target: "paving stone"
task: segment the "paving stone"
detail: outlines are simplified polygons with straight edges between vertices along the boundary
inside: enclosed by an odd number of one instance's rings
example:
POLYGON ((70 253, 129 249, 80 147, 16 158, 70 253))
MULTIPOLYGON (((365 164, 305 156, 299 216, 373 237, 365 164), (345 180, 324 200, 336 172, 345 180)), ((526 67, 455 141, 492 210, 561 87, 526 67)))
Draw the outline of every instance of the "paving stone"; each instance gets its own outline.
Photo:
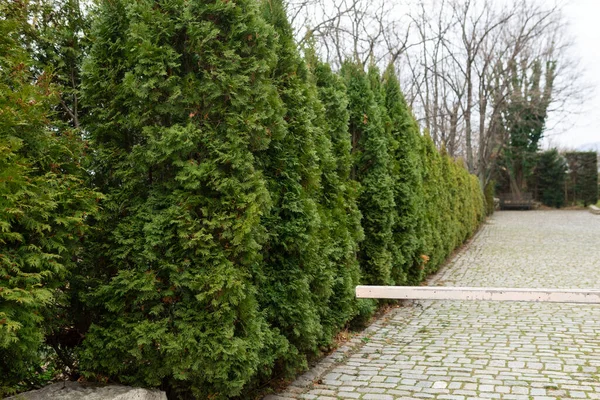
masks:
MULTIPOLYGON (((368 344, 359 336, 317 365, 316 369, 308 373, 279 395, 284 398, 399 399, 433 398, 451 400, 494 398, 510 400, 546 400, 562 398, 600 398, 600 306, 550 303, 439 301, 414 301, 392 310, 375 322, 363 335, 369 335, 368 344), (323 384, 313 388, 316 379, 322 379, 323 384)), ((429 280, 428 285, 486 287, 579 288, 600 288, 600 222, 582 211, 506 211, 497 213, 485 223, 474 239, 460 250, 439 273, 429 280)))
POLYGON ((337 393, 338 398, 356 399, 360 398, 360 394, 359 393, 351 392, 341 391, 337 393))

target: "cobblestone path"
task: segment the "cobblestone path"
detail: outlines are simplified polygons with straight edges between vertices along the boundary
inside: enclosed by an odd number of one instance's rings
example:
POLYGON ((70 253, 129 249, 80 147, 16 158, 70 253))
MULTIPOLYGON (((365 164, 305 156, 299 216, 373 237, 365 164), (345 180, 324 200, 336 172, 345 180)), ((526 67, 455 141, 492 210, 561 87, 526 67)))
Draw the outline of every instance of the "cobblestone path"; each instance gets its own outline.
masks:
MULTIPOLYGON (((502 399, 600 399, 600 305, 576 305, 549 303, 524 303, 423 301, 393 310, 294 382, 284 393, 269 396, 265 399, 463 399, 497 398, 502 399)), ((531 211, 527 212, 498 212, 485 225, 472 242, 458 254, 430 281, 430 285, 466 286, 584 288, 600 288, 600 217, 583 211, 531 211)))

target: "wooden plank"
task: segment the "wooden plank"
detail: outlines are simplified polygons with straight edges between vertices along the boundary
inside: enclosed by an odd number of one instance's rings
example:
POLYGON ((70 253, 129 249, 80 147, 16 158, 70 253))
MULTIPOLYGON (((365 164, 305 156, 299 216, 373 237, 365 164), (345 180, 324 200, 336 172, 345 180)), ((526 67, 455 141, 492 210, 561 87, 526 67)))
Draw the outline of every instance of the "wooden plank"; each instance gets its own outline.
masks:
POLYGON ((591 304, 600 304, 600 290, 594 289, 562 289, 530 288, 502 288, 468 287, 406 286, 356 286, 356 298, 401 299, 430 300, 459 300, 502 301, 545 302, 591 304))

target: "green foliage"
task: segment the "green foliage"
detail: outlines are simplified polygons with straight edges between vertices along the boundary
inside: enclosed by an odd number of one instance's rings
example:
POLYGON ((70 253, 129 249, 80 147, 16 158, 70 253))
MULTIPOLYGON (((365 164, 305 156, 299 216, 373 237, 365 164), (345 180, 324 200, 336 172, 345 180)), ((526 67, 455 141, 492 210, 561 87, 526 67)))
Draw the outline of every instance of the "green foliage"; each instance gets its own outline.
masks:
POLYGON ((575 203, 581 202, 585 207, 598 201, 598 155, 596 152, 567 152, 565 156, 568 166, 568 184, 569 200, 575 203))
POLYGON ((320 305, 327 302, 333 284, 334 272, 328 258, 330 238, 327 231, 321 229, 323 210, 319 205, 322 162, 331 162, 327 149, 331 143, 322 143, 324 160, 319 158, 317 143, 325 137, 319 115, 317 92, 308 70, 298 51, 281 0, 269 0, 262 3, 265 20, 273 26, 278 35, 278 42, 274 49, 278 55, 277 63, 271 76, 285 108, 284 117, 285 123, 281 134, 273 138, 268 148, 257 158, 267 182, 273 205, 269 214, 265 215, 264 221, 268 234, 263 253, 264 263, 264 281, 261 285, 260 299, 270 325, 283 335, 289 343, 288 351, 284 354, 286 367, 292 371, 306 366, 306 354, 315 353, 323 336, 323 328, 321 324, 320 305))
POLYGON ((28 21, 29 9, 26 3, 1 4, 0 9, 0 82, 0 243, 2 247, 0 258, 0 377, 0 395, 10 392, 18 383, 20 389, 25 389, 44 381, 44 372, 41 368, 42 345, 44 337, 64 300, 65 280, 76 267, 76 261, 81 249, 81 242, 87 230, 86 219, 95 212, 97 195, 83 187, 82 180, 84 172, 80 165, 83 152, 83 144, 76 134, 70 130, 59 131, 51 125, 51 109, 57 99, 55 88, 50 84, 51 76, 46 73, 34 74, 31 57, 22 45, 22 34, 29 29, 28 21))
POLYGON ((406 103, 392 65, 389 65, 383 76, 383 84, 385 107, 389 118, 387 122, 390 134, 391 174, 393 180, 394 200, 396 208, 393 229, 395 248, 393 268, 393 277, 396 284, 400 285, 408 283, 416 284, 422 280, 421 257, 421 250, 423 243, 421 235, 424 204, 422 202, 423 191, 422 170, 423 166, 419 158, 421 142, 419 128, 417 123, 406 103))
POLYGON ((95 147, 95 182, 107 195, 104 216, 98 221, 97 245, 90 250, 89 265, 95 266, 94 290, 88 301, 96 315, 81 352, 81 366, 90 375, 101 374, 125 383, 166 388, 172 393, 192 391, 194 396, 220 398, 237 395, 259 370, 268 373, 275 360, 289 350, 280 336, 270 329, 258 304, 256 282, 264 282, 261 249, 267 238, 261 217, 270 215, 271 200, 264 175, 256 167, 256 156, 268 148, 272 137, 278 141, 284 136, 282 106, 270 76, 277 63, 275 52, 277 42, 273 30, 263 21, 255 1, 119 1, 103 2, 93 29, 94 44, 84 67, 84 96, 91 113, 86 123, 95 147))
POLYGON ((247 395, 247 391, 275 375, 305 367, 307 358, 331 345, 337 332, 349 324, 367 322, 376 309, 377 301, 357 301, 354 294, 356 284, 417 284, 475 231, 484 215, 484 199, 478 180, 424 136, 404 99, 392 66, 382 76, 373 65, 366 74, 361 66, 347 62, 337 75, 308 48, 304 60, 299 54, 281 0, 198 1, 180 0, 101 1, 97 9, 83 12, 78 0, 33 0, 3 11, 11 18, 0 19, 0 193, 0 240, 4 246, 0 258, 0 370, 8 385, 41 384, 51 377, 53 369, 40 370, 40 357, 53 357, 90 378, 165 389, 170 398, 226 398, 247 395), (89 184, 104 194, 101 213, 96 213, 98 195, 82 185, 86 170, 89 184), (82 169, 84 149, 93 157, 82 169), (69 333, 77 338, 68 346, 69 333))
POLYGON ((544 152, 538 153, 537 160, 531 179, 530 186, 535 192, 537 199, 547 206, 560 208, 565 202, 565 184, 567 167, 565 159, 560 155, 556 149, 552 149, 544 152))
POLYGON ((485 207, 482 189, 476 176, 469 174, 460 161, 452 160, 448 155, 438 152, 429 136, 422 136, 423 145, 422 160, 424 167, 423 184, 424 196, 424 225, 423 229, 424 247, 424 254, 427 258, 427 262, 423 267, 426 273, 434 272, 452 252, 456 247, 460 245, 474 233, 485 216, 485 207))
POLYGON ((28 42, 32 49, 35 71, 39 73, 50 70, 53 84, 60 88, 54 108, 57 119, 75 128, 80 127, 80 118, 85 112, 81 106, 80 99, 81 67, 83 59, 89 50, 90 6, 88 2, 77 0, 30 0, 28 6, 30 14, 29 18, 33 21, 32 29, 27 32, 28 42))
MULTIPOLYGON (((423 238, 424 242, 423 251, 424 255, 429 256, 428 266, 437 266, 442 262, 445 251, 445 246, 443 246, 443 239, 441 215, 441 211, 438 207, 446 199, 443 199, 444 191, 444 184, 441 174, 441 156, 435 147, 431 139, 428 135, 422 137, 422 161, 424 165, 423 170, 423 183, 424 221, 423 238)), ((449 212, 450 204, 446 203, 444 208, 449 212)))
POLYGON ((444 151, 438 151, 428 135, 421 136, 417 122, 406 104, 392 66, 389 66, 381 80, 373 69, 369 73, 371 87, 375 89, 375 97, 380 102, 389 145, 389 171, 393 189, 392 234, 392 278, 395 284, 418 284, 428 273, 436 270, 443 261, 475 231, 484 217, 484 202, 482 189, 476 177, 468 173, 461 163, 450 158, 444 151))
POLYGON ((347 107, 348 103, 345 86, 341 78, 332 72, 330 66, 319 62, 313 52, 309 48, 306 58, 316 85, 320 102, 316 102, 318 119, 317 124, 323 127, 323 133, 317 142, 317 150, 322 163, 321 194, 319 202, 321 209, 321 255, 328 255, 330 266, 332 283, 329 296, 317 305, 321 310, 321 321, 325 343, 329 343, 333 336, 347 324, 359 311, 359 303, 355 297, 355 289, 360 277, 360 269, 357 257, 359 243, 364 237, 360 221, 361 215, 357 205, 358 189, 357 183, 349 178, 352 166, 350 135, 348 129, 349 113, 347 107))
POLYGON ((495 209, 494 201, 495 193, 495 189, 496 183, 492 180, 486 184, 484 191, 485 204, 486 210, 486 215, 490 216, 494 213, 495 209))
POLYGON ((365 284, 392 284, 393 240, 392 229, 394 221, 395 206, 393 196, 393 186, 390 172, 389 137, 386 133, 382 118, 382 109, 378 104, 368 76, 360 65, 347 62, 342 65, 341 73, 347 86, 349 105, 349 129, 352 142, 353 166, 351 177, 362 185, 358 203, 363 217, 362 222, 365 238, 360 247, 359 258, 365 284))

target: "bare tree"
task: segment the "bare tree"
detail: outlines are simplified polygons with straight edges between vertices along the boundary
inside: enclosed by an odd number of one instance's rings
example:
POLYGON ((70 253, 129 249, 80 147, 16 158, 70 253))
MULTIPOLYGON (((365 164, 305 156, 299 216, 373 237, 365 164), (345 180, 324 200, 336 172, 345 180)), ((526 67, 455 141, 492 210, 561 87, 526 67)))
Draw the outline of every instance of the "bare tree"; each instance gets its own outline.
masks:
POLYGON ((346 59, 353 59, 365 65, 370 59, 384 68, 389 62, 393 63, 402 83, 406 98, 423 128, 427 130, 438 147, 445 147, 451 156, 464 158, 470 171, 476 174, 484 185, 489 181, 497 159, 507 141, 507 133, 502 130, 503 111, 512 99, 509 66, 518 63, 525 72, 536 61, 556 63, 555 79, 548 112, 556 113, 581 100, 581 85, 577 85, 577 67, 569 54, 570 43, 566 38, 563 15, 559 6, 550 6, 538 0, 511 0, 504 2, 489 0, 420 0, 409 4, 407 0, 292 0, 288 11, 293 18, 300 44, 308 37, 314 38, 320 54, 336 68, 346 59))

